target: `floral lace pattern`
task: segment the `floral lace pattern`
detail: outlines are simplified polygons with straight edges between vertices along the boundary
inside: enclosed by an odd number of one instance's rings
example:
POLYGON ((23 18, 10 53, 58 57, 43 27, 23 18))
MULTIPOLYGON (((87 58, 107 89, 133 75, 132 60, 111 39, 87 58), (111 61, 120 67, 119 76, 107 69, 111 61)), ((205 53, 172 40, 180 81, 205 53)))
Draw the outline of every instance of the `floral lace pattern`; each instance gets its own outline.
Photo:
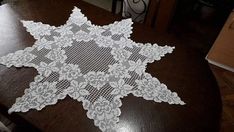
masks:
POLYGON ((135 97, 141 97, 147 100, 152 100, 156 102, 166 102, 170 104, 177 104, 184 105, 185 103, 178 97, 177 93, 170 91, 165 84, 159 82, 159 80, 145 72, 147 63, 160 60, 164 55, 173 51, 174 47, 147 44, 137 43, 129 39, 132 29, 132 23, 131 18, 103 26, 98 26, 93 24, 81 13, 80 9, 75 7, 66 23, 58 27, 52 26, 38 22, 28 21, 21 21, 28 31, 36 40, 35 44, 31 47, 11 53, 0 58, 0 63, 9 67, 13 66, 18 67, 26 66, 35 68, 39 73, 30 84, 28 89, 25 89, 23 96, 16 99, 16 101, 9 110, 8 113, 17 112, 26 112, 31 109, 41 110, 46 106, 56 104, 58 100, 63 99, 68 96, 75 100, 83 102, 83 106, 87 113, 88 118, 93 119, 95 124, 104 132, 115 131, 115 126, 119 121, 119 117, 121 113, 120 108, 122 104, 120 99, 132 93, 135 97))

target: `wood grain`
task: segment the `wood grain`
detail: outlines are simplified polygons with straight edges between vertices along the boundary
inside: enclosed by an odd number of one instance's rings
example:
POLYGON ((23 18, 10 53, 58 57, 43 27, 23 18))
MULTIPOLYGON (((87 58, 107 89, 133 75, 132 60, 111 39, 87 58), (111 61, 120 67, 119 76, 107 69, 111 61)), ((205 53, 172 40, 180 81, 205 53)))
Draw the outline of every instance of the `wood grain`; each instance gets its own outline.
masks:
POLYGON ((160 2, 158 8, 159 8, 157 13, 155 22, 154 27, 155 25, 155 30, 158 32, 163 33, 167 32, 167 31, 169 27, 170 23, 175 11, 176 3, 178 1, 174 0, 160 0, 160 2))
POLYGON ((210 66, 216 78, 219 85, 221 94, 222 96, 223 110, 222 115, 222 119, 221 132, 233 132, 234 130, 234 73, 221 68, 213 65, 211 64, 210 66))
POLYGON ((154 22, 156 18, 157 20, 156 16, 158 9, 160 1, 161 0, 150 0, 149 3, 146 16, 145 17, 145 22, 144 20, 145 25, 150 26, 148 27, 153 27, 154 26, 154 22))

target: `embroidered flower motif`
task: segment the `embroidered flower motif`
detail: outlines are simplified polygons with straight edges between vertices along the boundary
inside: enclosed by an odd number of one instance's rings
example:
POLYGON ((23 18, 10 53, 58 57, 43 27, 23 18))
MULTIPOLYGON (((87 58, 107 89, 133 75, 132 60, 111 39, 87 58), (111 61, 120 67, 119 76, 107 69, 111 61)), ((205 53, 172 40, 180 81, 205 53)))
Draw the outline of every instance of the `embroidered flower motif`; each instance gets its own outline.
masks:
POLYGON ((73 10, 73 12, 70 16, 67 22, 69 24, 75 23, 75 24, 79 26, 83 25, 83 24, 88 22, 87 18, 80 12, 80 8, 79 10, 76 6, 73 10))
POLYGON ((131 33, 132 33, 132 28, 131 26, 133 23, 131 19, 126 19, 118 23, 113 23, 115 24, 111 25, 110 30, 112 32, 112 36, 114 34, 122 34, 127 38, 129 38, 131 33))
POLYGON ((99 26, 92 26, 88 28, 90 30, 90 34, 89 32, 90 36, 92 36, 94 38, 100 37, 101 36, 101 32, 102 33, 106 30, 103 29, 99 26))
POLYGON ((59 80, 72 80, 77 78, 82 75, 82 74, 78 66, 79 65, 70 64, 66 64, 62 66, 59 72, 60 76, 59 74, 59 80))
POLYGON ((133 61, 129 60, 131 61, 128 61, 130 66, 129 69, 129 71, 135 71, 140 77, 145 71, 146 67, 146 63, 142 62, 139 58, 137 61, 138 62, 133 61))
POLYGON ((70 37, 64 36, 66 37, 61 37, 57 39, 56 40, 57 43, 54 43, 60 47, 65 47, 63 48, 72 46, 73 41, 70 37))
POLYGON ((44 107, 45 105, 52 104, 56 103, 56 99, 55 98, 56 94, 55 94, 57 90, 56 91, 56 87, 55 89, 57 83, 55 82, 50 83, 48 82, 42 82, 44 83, 33 84, 33 83, 29 86, 33 89, 35 90, 31 91, 30 91, 34 97, 36 97, 37 102, 40 103, 39 109, 44 107))
POLYGON ((137 96, 142 96, 144 99, 149 100, 154 100, 156 102, 168 102, 170 104, 179 104, 183 105, 186 104, 182 101, 180 99, 177 95, 177 94, 168 90, 165 84, 160 83, 158 79, 154 78, 149 74, 146 73, 144 76, 145 78, 141 80, 136 80, 135 82, 137 83, 138 87, 139 90, 134 91, 133 94, 137 96))
POLYGON ((22 22, 24 27, 26 27, 28 32, 37 39, 38 39, 42 36, 49 35, 51 35, 51 30, 55 29, 55 27, 53 26, 47 25, 49 24, 42 24, 41 22, 25 21, 22 20, 21 22, 22 22))
POLYGON ((26 112, 29 109, 26 107, 34 108, 38 110, 40 110, 46 106, 47 105, 55 104, 57 101, 55 92, 57 91, 55 87, 56 87, 56 82, 51 82, 53 83, 46 82, 40 83, 32 82, 31 84, 30 82, 30 87, 29 89, 25 89, 25 95, 19 98, 17 98, 16 102, 12 107, 12 109, 9 109, 9 112, 11 112, 15 110, 17 111, 17 107, 19 110, 19 108, 26 112))
POLYGON ((126 61, 131 55, 132 53, 131 52, 121 48, 120 49, 118 48, 113 48, 111 52, 111 54, 112 54, 114 59, 120 62, 126 61))
POLYGON ((69 35, 73 35, 73 34, 72 30, 71 32, 72 26, 68 25, 64 25, 64 26, 57 27, 59 28, 54 31, 58 33, 59 33, 61 37, 63 37, 69 35))
POLYGON ((114 43, 112 42, 114 41, 109 38, 101 36, 100 36, 96 38, 95 37, 95 41, 99 47, 112 47, 114 43))
POLYGON ((98 127, 103 131, 114 130, 112 129, 116 126, 114 124, 119 121, 118 116, 121 113, 118 107, 115 107, 111 102, 107 100, 103 97, 102 96, 98 98, 89 109, 87 113, 87 115, 90 119, 94 119, 94 122, 96 126, 100 126, 98 127))
POLYGON ((116 63, 113 65, 109 65, 109 67, 108 71, 110 74, 111 75, 117 78, 130 78, 131 77, 128 72, 127 68, 123 65, 121 64, 116 63))
POLYGON ((88 90, 85 89, 86 85, 87 87, 87 82, 80 82, 80 83, 74 80, 71 81, 71 86, 69 87, 65 90, 68 95, 74 99, 78 99, 76 100, 81 101, 83 100, 83 96, 86 96, 90 94, 88 90))
POLYGON ((109 83, 111 87, 115 88, 114 89, 111 93, 111 94, 116 95, 121 95, 121 97, 127 96, 131 91, 133 87, 127 84, 124 83, 126 82, 122 79, 121 79, 117 82, 111 82, 109 83))
POLYGON ((38 72, 46 77, 47 77, 53 72, 57 72, 60 70, 56 67, 56 63, 54 62, 50 62, 52 63, 48 64, 44 62, 40 62, 40 64, 38 68, 37 67, 38 72))
POLYGON ((80 31, 76 33, 73 37, 73 39, 75 39, 77 41, 83 41, 87 42, 91 40, 92 39, 89 35, 88 33, 87 35, 87 33, 83 31, 80 31))
POLYGON ((108 75, 107 75, 103 72, 94 72, 92 71, 88 73, 83 77, 88 81, 90 85, 98 89, 98 90, 106 84, 108 80, 108 75))
POLYGON ((34 82, 41 82, 39 81, 43 80, 44 77, 42 75, 38 75, 34 77, 34 82))
MULTIPOLYGON (((29 94, 25 94, 24 96, 16 98, 16 101, 8 111, 9 113, 23 111, 21 112, 26 112, 30 109, 27 108, 31 107, 35 107, 35 105, 38 106, 38 103, 34 104, 30 104, 32 103, 28 100, 30 100, 34 97, 30 94, 32 93, 27 93, 29 94)), ((26 89, 25 91, 27 91, 26 89)))
POLYGON ((65 51, 60 48, 55 48, 57 49, 53 49, 45 56, 48 58, 53 61, 58 62, 64 63, 64 62, 67 58, 66 54, 65 56, 65 51))
POLYGON ((31 65, 35 66, 31 63, 29 62, 34 59, 35 57, 36 59, 36 56, 30 53, 28 52, 30 51, 26 51, 20 50, 18 51, 14 52, 16 53, 11 53, 6 56, 0 58, 0 63, 4 64, 8 67, 12 66, 13 65, 17 67, 26 66, 33 66, 31 65))
POLYGON ((138 87, 138 88, 140 91, 140 93, 136 92, 135 93, 135 94, 139 95, 138 94, 142 95, 145 99, 149 100, 153 100, 154 98, 158 96, 158 90, 160 90, 160 81, 159 83, 158 79, 150 77, 151 76, 146 75, 146 77, 144 79, 140 80, 136 80, 135 82, 137 83, 138 87))
POLYGON ((155 60, 160 60, 162 56, 163 57, 166 53, 171 53, 173 51, 174 47, 166 46, 162 47, 157 45, 158 44, 154 44, 152 47, 152 45, 148 43, 144 45, 143 45, 139 53, 140 54, 146 56, 149 62, 153 62, 155 60))
POLYGON ((36 41, 35 44, 36 46, 37 44, 37 49, 38 51, 44 48, 47 49, 51 49, 51 45, 53 44, 53 41, 49 41, 44 38, 41 39, 36 41))
POLYGON ((161 84, 160 86, 161 88, 158 92, 158 97, 153 99, 155 100, 153 101, 158 102, 162 102, 160 101, 164 102, 168 102, 170 104, 179 104, 183 105, 186 104, 182 101, 181 100, 178 96, 177 93, 173 92, 170 91, 165 84, 161 84))
POLYGON ((115 41, 115 44, 119 46, 117 47, 122 49, 126 47, 131 48, 133 48, 134 42, 131 40, 127 39, 123 37, 121 37, 119 41, 115 41))

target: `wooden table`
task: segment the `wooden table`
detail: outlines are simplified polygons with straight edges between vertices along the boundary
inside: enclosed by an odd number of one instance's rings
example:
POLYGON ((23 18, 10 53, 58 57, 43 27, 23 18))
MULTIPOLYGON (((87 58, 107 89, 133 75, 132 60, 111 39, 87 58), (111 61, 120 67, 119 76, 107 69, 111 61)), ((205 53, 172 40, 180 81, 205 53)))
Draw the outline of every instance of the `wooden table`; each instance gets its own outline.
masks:
MULTIPOLYGON (((220 122, 221 104, 220 93, 214 78, 203 56, 195 50, 183 44, 171 35, 159 35, 150 29, 140 24, 134 24, 132 39, 138 42, 149 42, 153 43, 157 42, 162 45, 171 44, 176 47, 175 51, 161 60, 152 64, 148 65, 147 70, 150 73, 168 86, 171 91, 176 91, 183 100, 187 103, 185 106, 175 105, 170 105, 166 103, 157 103, 139 98, 130 95, 122 100, 123 104, 121 108, 122 112, 118 126, 118 132, 175 132, 218 132, 220 122)), ((36 128, 32 131, 61 132, 65 131, 70 132, 76 131, 83 132, 95 132, 100 130, 94 126, 94 122, 86 117, 86 112, 80 103, 68 97, 60 101, 55 105, 47 107, 40 111, 32 110, 26 113, 14 113, 8 116, 7 111, 15 101, 17 97, 22 96, 24 91, 37 73, 35 69, 31 68, 10 68, 0 65, 0 111, 20 125, 36 128)), ((93 6, 78 0, 21 0, 13 4, 0 6, 0 56, 22 49, 29 46, 32 46, 35 40, 25 30, 19 20, 21 19, 39 21, 53 25, 58 26, 65 23, 74 6, 79 7, 82 11, 94 24, 103 25, 121 19, 121 17, 112 14, 102 9, 93 6)))

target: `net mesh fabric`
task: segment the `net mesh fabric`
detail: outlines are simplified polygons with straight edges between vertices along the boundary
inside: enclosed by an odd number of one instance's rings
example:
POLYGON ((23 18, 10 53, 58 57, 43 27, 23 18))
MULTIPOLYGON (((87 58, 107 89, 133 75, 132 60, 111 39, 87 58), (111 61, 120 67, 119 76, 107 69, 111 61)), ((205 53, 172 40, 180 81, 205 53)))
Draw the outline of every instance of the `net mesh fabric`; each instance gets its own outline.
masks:
POLYGON ((178 97, 177 93, 170 91, 165 84, 160 83, 158 79, 145 72, 147 63, 151 63, 160 60, 166 53, 171 53, 174 47, 166 46, 160 46, 156 44, 145 44, 137 43, 129 39, 132 29, 132 23, 131 19, 127 19, 104 26, 98 26, 91 23, 81 12, 76 6, 66 23, 62 26, 56 27, 38 22, 28 21, 21 21, 27 30, 36 40, 35 44, 31 47, 11 53, 0 58, 0 63, 9 67, 13 66, 18 67, 26 66, 36 68, 39 74, 35 77, 34 82, 29 83, 29 88, 25 89, 24 95, 16 99, 16 101, 9 110, 9 113, 16 112, 26 112, 31 109, 41 110, 46 106, 56 104, 58 100, 63 99, 68 96, 75 100, 83 102, 83 106, 87 111, 88 118, 93 119, 95 125, 99 127, 101 131, 115 131, 121 113, 120 108, 121 104, 121 99, 129 94, 149 100, 157 102, 166 102, 170 104, 177 104, 184 105, 185 103, 178 97))

